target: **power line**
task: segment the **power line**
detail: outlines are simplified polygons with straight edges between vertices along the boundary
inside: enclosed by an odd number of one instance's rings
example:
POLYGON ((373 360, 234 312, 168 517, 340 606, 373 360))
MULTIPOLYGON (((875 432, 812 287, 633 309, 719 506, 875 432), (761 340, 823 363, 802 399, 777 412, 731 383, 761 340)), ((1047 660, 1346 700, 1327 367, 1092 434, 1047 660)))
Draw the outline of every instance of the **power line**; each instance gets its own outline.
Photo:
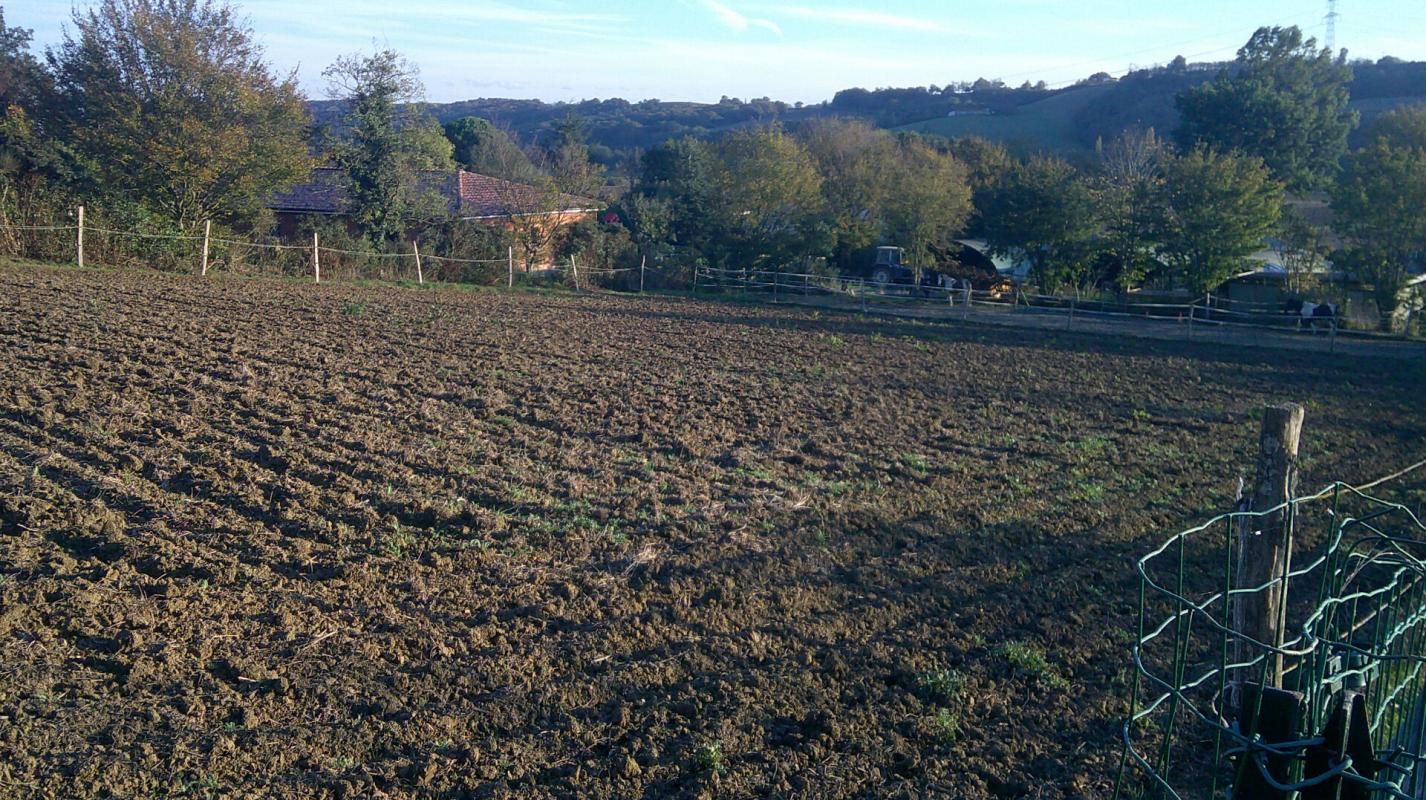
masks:
MULTIPOLYGON (((1168 53, 1174 48, 1217 40, 1231 33, 1225 29, 1222 33, 1154 47, 1102 57, 1091 61, 1071 62, 1048 68, 1041 67, 1034 70, 1011 74, 992 76, 1007 82, 1037 76, 1043 79, 1057 74, 1062 76, 1073 70, 1101 66, 1107 61, 1115 61, 1149 53, 1168 53)), ((1233 45, 1223 45, 1207 50, 1183 55, 1189 59, 1219 54, 1234 54, 1242 47, 1241 43, 1233 45)), ((1046 80, 1047 85, 1053 88, 1072 85, 1082 79, 1082 75, 1075 77, 1062 77, 1057 80, 1046 80)), ((1324 23, 1308 26, 1298 25, 1305 35, 1322 28, 1324 23)), ((1131 65, 1115 71, 1126 73, 1133 70, 1131 65)), ((1281 21, 1277 26, 1286 27, 1294 23, 1281 21)))
POLYGON ((1336 25, 1340 15, 1337 11, 1337 0, 1328 0, 1328 12, 1325 18, 1326 28, 1326 45, 1329 52, 1336 52, 1336 25))

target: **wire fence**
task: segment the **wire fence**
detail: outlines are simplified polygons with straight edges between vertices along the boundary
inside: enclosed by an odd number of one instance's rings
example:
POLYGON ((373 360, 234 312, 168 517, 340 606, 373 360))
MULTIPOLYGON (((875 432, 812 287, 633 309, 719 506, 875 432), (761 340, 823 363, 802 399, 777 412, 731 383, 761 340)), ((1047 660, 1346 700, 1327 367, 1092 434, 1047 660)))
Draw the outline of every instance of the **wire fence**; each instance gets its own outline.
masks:
POLYGON ((1358 487, 1339 482, 1266 510, 1235 510, 1172 536, 1136 564, 1140 579, 1137 637, 1133 647, 1134 680, 1130 714, 1122 729, 1123 761, 1115 797, 1156 798, 1426 798, 1426 484, 1426 461, 1358 487), (1241 586, 1245 543, 1275 515, 1285 515, 1288 559, 1280 574, 1261 585, 1241 586), (1234 611, 1273 592, 1282 598, 1283 640, 1279 645, 1250 636, 1234 611))
POLYGON ((1314 334, 1328 339, 1328 350, 1335 350, 1338 335, 1377 338, 1378 334, 1345 329, 1338 314, 1316 313, 1289 312, 1280 304, 1245 302, 1209 293, 1193 296, 1067 296, 1038 293, 1025 286, 1003 281, 988 288, 977 289, 970 281, 935 275, 935 280, 911 283, 883 283, 847 276, 779 271, 699 268, 695 288, 780 303, 831 304, 864 312, 969 319, 979 312, 1050 316, 1069 328, 1082 321, 1125 322, 1177 327, 1184 338, 1239 329, 1288 334, 1314 334))
POLYGON ((324 243, 320 233, 311 233, 311 240, 298 243, 273 236, 251 240, 211 234, 211 226, 205 226, 203 234, 125 230, 103 225, 85 225, 82 208, 77 210, 73 224, 16 224, 0 219, 0 251, 48 261, 124 266, 134 263, 170 271, 228 272, 265 277, 308 277, 314 280, 366 280, 540 286, 565 285, 578 289, 599 288, 629 291, 688 289, 694 282, 695 268, 674 263, 648 263, 647 259, 626 267, 593 267, 581 265, 574 254, 562 263, 545 262, 536 268, 510 245, 500 257, 480 258, 421 250, 420 241, 413 240, 404 248, 382 251, 324 243))
MULTIPOLYGON (((86 226, 81 206, 70 223, 0 221, 0 252, 57 262, 95 263, 110 266, 142 265, 168 271, 226 272, 264 277, 309 277, 313 280, 367 280, 535 286, 566 285, 576 289, 601 288, 632 292, 691 289, 696 293, 714 292, 779 302, 841 305, 867 313, 884 312, 967 318, 980 311, 1050 316, 1070 328, 1080 321, 1139 322, 1161 326, 1176 325, 1186 339, 1203 332, 1249 329, 1315 334, 1328 338, 1328 349, 1335 349, 1338 334, 1378 338, 1377 334, 1345 330, 1338 315, 1287 313, 1280 305, 1239 301, 1209 293, 1198 296, 1065 296, 1040 293, 1005 280, 977 289, 970 281, 928 272, 936 279, 911 283, 885 283, 845 276, 783 270, 730 269, 665 262, 595 268, 579 264, 575 257, 536 269, 511 246, 496 256, 484 258, 453 252, 423 252, 417 240, 382 251, 350 246, 350 234, 324 243, 322 233, 311 233, 311 241, 296 242, 273 236, 239 239, 229 235, 212 235, 207 225, 203 233, 126 230, 104 224, 86 226)), ((1409 317, 1403 331, 1412 329, 1409 317)))
MULTIPOLYGON (((518 258, 514 247, 504 247, 498 256, 484 258, 454 253, 423 252, 417 239, 384 251, 352 246, 353 236, 339 236, 337 243, 324 242, 322 233, 311 233, 311 241, 296 242, 275 235, 243 239, 213 234, 211 225, 204 225, 202 233, 123 229, 102 224, 85 224, 83 210, 78 209, 73 223, 19 224, 0 219, 0 252, 50 261, 121 266, 137 264, 169 271, 187 271, 205 275, 211 272, 227 272, 266 277, 308 277, 317 282, 326 279, 465 283, 548 284, 562 278, 564 269, 531 269, 526 259, 518 258)), ((596 278, 614 270, 591 270, 596 278)))

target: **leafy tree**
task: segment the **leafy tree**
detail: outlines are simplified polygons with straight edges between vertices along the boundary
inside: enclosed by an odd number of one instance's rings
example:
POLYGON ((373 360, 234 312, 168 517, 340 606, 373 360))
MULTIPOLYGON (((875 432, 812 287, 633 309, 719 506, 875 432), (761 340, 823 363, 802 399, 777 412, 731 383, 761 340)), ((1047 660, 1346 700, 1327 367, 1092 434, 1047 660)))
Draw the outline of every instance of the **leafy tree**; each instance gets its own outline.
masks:
POLYGON ((671 211, 670 202, 663 198, 631 193, 625 202, 626 221, 634 241, 642 254, 657 256, 664 250, 664 246, 672 240, 671 211))
POLYGON ((1328 184, 1347 148, 1347 135, 1357 125, 1358 115, 1348 107, 1352 69, 1318 46, 1315 39, 1305 39, 1297 27, 1261 27, 1239 52, 1231 68, 1220 73, 1215 80, 1187 90, 1176 99, 1182 120, 1177 139, 1186 150, 1202 143, 1219 151, 1239 150, 1263 159, 1275 176, 1295 191, 1315 188, 1328 184))
POLYGON ((1001 178, 1012 166, 1013 160, 1009 152, 1003 144, 978 137, 973 136, 954 139, 949 146, 949 151, 967 167, 969 184, 973 190, 978 192, 997 185, 1001 178))
POLYGON ((693 250, 693 255, 708 255, 721 234, 715 214, 716 190, 715 184, 719 170, 718 157, 710 143, 690 138, 684 138, 651 150, 644 156, 637 192, 640 196, 658 200, 666 204, 668 243, 693 250))
POLYGON ((4 20, 3 8, 0 8, 0 109, 16 105, 33 110, 36 99, 49 79, 41 63, 29 51, 33 31, 23 28, 7 27, 4 20))
POLYGON ((545 148, 539 155, 543 171, 550 176, 559 191, 578 196, 594 196, 602 185, 602 169, 589 160, 589 151, 586 143, 587 127, 583 118, 576 114, 571 113, 553 127, 545 148))
POLYGON ((57 49, 48 54, 59 97, 51 111, 66 140, 85 158, 97 179, 96 190, 122 199, 137 202, 190 229, 205 219, 233 222, 249 218, 281 187, 304 177, 309 163, 303 135, 307 117, 294 75, 274 77, 263 62, 261 49, 230 6, 220 0, 103 0, 93 9, 73 12, 72 26, 57 49))
POLYGON ((830 234, 823 217, 822 181, 808 152, 778 126, 737 131, 719 143, 717 150, 721 163, 714 180, 714 213, 721 231, 721 249, 726 265, 738 267, 776 269, 815 252, 824 251, 830 243, 830 234))
POLYGON ((1098 248, 1100 252, 1098 260, 1107 278, 1125 289, 1139 284, 1157 263, 1155 253, 1157 224, 1160 212, 1158 189, 1162 180, 1162 165, 1172 155, 1166 145, 1150 129, 1126 131, 1108 145, 1098 148, 1101 160, 1099 176, 1094 183, 1097 211, 1102 227, 1098 248))
POLYGON ((971 209, 971 193, 964 165, 951 155, 937 150, 919 137, 909 136, 901 139, 897 152, 898 162, 888 190, 885 219, 887 239, 907 248, 913 266, 922 266, 932 257, 932 247, 945 247, 963 230, 971 209))
POLYGON ((1426 137, 1426 105, 1393 111, 1383 116, 1373 130, 1371 144, 1347 156, 1344 172, 1333 192, 1332 204, 1337 216, 1337 226, 1348 242, 1343 262, 1372 284, 1374 299, 1381 314, 1381 325, 1388 329, 1401 292, 1409 276, 1408 267, 1426 256, 1426 137))
POLYGON ((833 257, 838 266, 845 270, 850 267, 853 254, 875 243, 885 232, 884 216, 888 198, 896 189, 896 177, 900 165, 897 143, 891 134, 864 121, 829 119, 815 122, 805 127, 799 135, 822 177, 822 192, 833 227, 833 257))
POLYGON ((1330 251, 1325 242, 1326 232, 1322 227, 1312 224, 1301 212, 1290 206, 1285 206, 1280 222, 1278 235, 1272 246, 1286 272, 1287 290, 1293 294, 1300 294, 1315 284, 1318 271, 1323 266, 1330 251))
POLYGON ((43 66, 29 51, 32 33, 29 29, 7 27, 0 8, 0 179, 4 184, 0 189, 3 195, 0 211, 7 213, 14 209, 17 194, 38 188, 57 189, 53 184, 72 180, 73 153, 43 128, 36 116, 53 105, 53 84, 43 66))
POLYGON ((452 146, 439 122, 432 116, 423 116, 413 119, 403 130, 403 143, 408 155, 408 165, 419 170, 448 170, 454 167, 452 146))
POLYGON ((1158 255, 1187 287, 1196 291, 1209 291, 1247 266, 1246 257, 1264 247, 1267 238, 1275 229, 1281 213, 1282 185, 1273 179, 1262 159, 1237 153, 1222 154, 1201 145, 1188 153, 1168 160, 1164 167, 1162 183, 1159 190, 1162 213, 1158 234, 1158 255))
POLYGON ((1374 141, 1383 141, 1392 147, 1421 149, 1426 150, 1426 104, 1416 104, 1398 108, 1383 114, 1377 119, 1370 132, 1370 139, 1374 141))
MULTIPOLYGON (((582 269, 586 266, 596 270, 613 270, 627 265, 632 260, 637 264, 637 259, 632 256, 633 246, 628 229, 616 223, 608 223, 592 218, 584 218, 575 223, 560 228, 554 248, 555 258, 562 263, 571 256, 577 256, 582 269)), ((638 276, 636 272, 604 276, 606 286, 622 283, 624 289, 633 289, 638 287, 638 276)))
POLYGON ((421 109, 418 102, 424 91, 416 68, 394 50, 386 49, 368 55, 356 54, 340 57, 322 73, 329 80, 329 95, 346 103, 345 127, 339 139, 331 143, 332 156, 349 177, 353 220, 375 241, 387 241, 400 236, 414 225, 441 221, 450 209, 434 187, 418 179, 420 170, 453 168, 452 147, 444 133, 421 109))
POLYGON ((510 134, 483 118, 468 116, 446 123, 444 133, 454 147, 454 157, 460 165, 473 172, 519 182, 528 182, 538 177, 539 171, 515 142, 510 134))
POLYGON ((1010 169, 996 186, 985 193, 979 211, 988 245, 996 254, 1021 256, 1028 260, 1038 284, 1053 289, 1069 284, 1080 286, 1089 274, 1093 253, 1092 239, 1096 233, 1094 199, 1087 181, 1072 165, 1058 158, 1035 157, 1010 169))

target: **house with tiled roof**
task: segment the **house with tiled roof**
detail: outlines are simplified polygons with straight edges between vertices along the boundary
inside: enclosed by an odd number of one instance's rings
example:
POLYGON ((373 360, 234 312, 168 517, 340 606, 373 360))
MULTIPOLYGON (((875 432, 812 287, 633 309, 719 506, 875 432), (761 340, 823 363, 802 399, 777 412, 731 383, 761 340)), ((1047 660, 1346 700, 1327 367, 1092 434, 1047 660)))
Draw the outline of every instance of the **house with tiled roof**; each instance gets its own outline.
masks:
MULTIPOLYGON (((606 207, 601 201, 547 190, 486 175, 458 170, 422 170, 416 177, 420 188, 444 199, 455 219, 506 226, 519 233, 537 228, 545 233, 590 217, 606 207)), ((297 230, 300 218, 313 215, 341 217, 351 213, 349 182, 344 172, 338 168, 324 167, 312 170, 309 180, 278 194, 267 206, 277 217, 279 230, 289 234, 297 230)), ((549 261, 542 254, 526 263, 549 261)), ((518 235, 519 239, 540 238, 518 235)))

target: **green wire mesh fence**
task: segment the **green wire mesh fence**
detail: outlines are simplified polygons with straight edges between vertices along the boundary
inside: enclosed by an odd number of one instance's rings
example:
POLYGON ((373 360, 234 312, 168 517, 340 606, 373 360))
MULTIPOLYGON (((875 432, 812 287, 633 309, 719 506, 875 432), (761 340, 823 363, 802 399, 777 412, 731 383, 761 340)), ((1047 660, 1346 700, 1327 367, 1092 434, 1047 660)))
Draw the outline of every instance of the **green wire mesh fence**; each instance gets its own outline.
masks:
POLYGON ((1115 796, 1143 798, 1426 799, 1426 512, 1426 461, 1369 484, 1355 487, 1339 482, 1270 510, 1230 512, 1174 536, 1139 561, 1140 596, 1131 711, 1122 729, 1123 757, 1115 796), (1233 583, 1246 537, 1260 534, 1254 525, 1278 511, 1286 515, 1289 559, 1283 574, 1260 586, 1240 587, 1233 583), (1280 646, 1244 635, 1234 613, 1248 595, 1284 591, 1280 646))

